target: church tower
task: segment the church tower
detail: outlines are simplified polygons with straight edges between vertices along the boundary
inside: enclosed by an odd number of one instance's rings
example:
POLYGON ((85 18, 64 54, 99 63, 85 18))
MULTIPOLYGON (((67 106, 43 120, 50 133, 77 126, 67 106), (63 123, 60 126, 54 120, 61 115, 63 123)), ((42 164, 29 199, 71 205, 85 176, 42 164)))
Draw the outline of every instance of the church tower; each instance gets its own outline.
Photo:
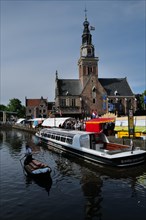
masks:
POLYGON ((83 28, 82 40, 82 44, 80 48, 80 59, 78 60, 79 72, 79 78, 82 85, 82 88, 84 88, 89 78, 94 75, 94 77, 98 78, 98 57, 95 57, 95 51, 94 46, 92 43, 92 36, 90 32, 90 28, 89 25, 90 25, 87 19, 86 10, 85 11, 85 21, 83 22, 84 30, 83 28))

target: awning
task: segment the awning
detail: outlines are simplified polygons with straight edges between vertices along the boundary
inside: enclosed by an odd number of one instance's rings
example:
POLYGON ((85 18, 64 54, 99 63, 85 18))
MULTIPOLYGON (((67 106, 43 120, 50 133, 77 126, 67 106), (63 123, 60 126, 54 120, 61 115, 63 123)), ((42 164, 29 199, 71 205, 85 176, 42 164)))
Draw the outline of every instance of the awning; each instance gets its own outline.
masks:
POLYGON ((76 119, 69 117, 60 117, 58 118, 49 118, 45 119, 43 123, 42 122, 42 126, 49 127, 59 127, 60 124, 62 127, 63 123, 64 123, 71 120, 72 121, 76 119))
POLYGON ((27 120, 24 118, 19 118, 16 122, 16 124, 19 124, 27 120))
POLYGON ((115 118, 97 118, 93 119, 86 121, 86 124, 95 124, 106 123, 115 122, 115 118))

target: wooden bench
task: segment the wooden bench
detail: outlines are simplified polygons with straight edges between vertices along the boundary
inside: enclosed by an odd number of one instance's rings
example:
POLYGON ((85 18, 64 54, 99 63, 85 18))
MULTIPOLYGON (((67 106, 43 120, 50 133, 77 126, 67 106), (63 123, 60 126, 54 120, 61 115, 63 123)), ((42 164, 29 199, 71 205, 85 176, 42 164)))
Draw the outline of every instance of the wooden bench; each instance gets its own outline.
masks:
POLYGON ((110 151, 111 150, 126 150, 127 149, 128 151, 129 147, 125 145, 123 145, 112 143, 106 143, 106 144, 105 148, 110 151))

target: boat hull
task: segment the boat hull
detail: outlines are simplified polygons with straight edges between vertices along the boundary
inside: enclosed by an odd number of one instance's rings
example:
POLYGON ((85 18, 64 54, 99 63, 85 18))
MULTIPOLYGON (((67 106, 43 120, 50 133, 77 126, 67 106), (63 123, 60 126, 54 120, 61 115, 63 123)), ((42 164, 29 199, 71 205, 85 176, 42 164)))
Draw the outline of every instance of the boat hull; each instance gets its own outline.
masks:
POLYGON ((129 155, 116 157, 111 159, 106 157, 104 151, 99 155, 97 155, 87 152, 73 148, 66 146, 62 144, 59 144, 55 142, 40 137, 41 142, 47 145, 49 149, 53 150, 55 149, 60 151, 64 151, 68 153, 72 154, 84 159, 84 160, 89 161, 95 163, 101 164, 108 165, 115 167, 125 167, 137 165, 144 163, 146 160, 146 152, 141 154, 134 154, 134 152, 130 152, 129 155))
POLYGON ((51 171, 52 171, 50 167, 49 166, 44 164, 39 161, 36 160, 32 158, 32 162, 31 160, 28 164, 27 159, 26 157, 26 160, 24 162, 24 169, 29 176, 37 178, 42 178, 50 176, 51 171), (34 160, 34 164, 33 162, 34 160))

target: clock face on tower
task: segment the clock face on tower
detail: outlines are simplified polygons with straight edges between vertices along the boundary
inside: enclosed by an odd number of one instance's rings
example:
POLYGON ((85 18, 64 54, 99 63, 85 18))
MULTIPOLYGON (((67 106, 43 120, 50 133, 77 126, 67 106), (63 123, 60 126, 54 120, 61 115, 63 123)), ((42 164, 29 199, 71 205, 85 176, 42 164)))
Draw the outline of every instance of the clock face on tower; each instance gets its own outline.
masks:
POLYGON ((84 48, 82 50, 82 56, 87 56, 87 50, 88 49, 84 48))

